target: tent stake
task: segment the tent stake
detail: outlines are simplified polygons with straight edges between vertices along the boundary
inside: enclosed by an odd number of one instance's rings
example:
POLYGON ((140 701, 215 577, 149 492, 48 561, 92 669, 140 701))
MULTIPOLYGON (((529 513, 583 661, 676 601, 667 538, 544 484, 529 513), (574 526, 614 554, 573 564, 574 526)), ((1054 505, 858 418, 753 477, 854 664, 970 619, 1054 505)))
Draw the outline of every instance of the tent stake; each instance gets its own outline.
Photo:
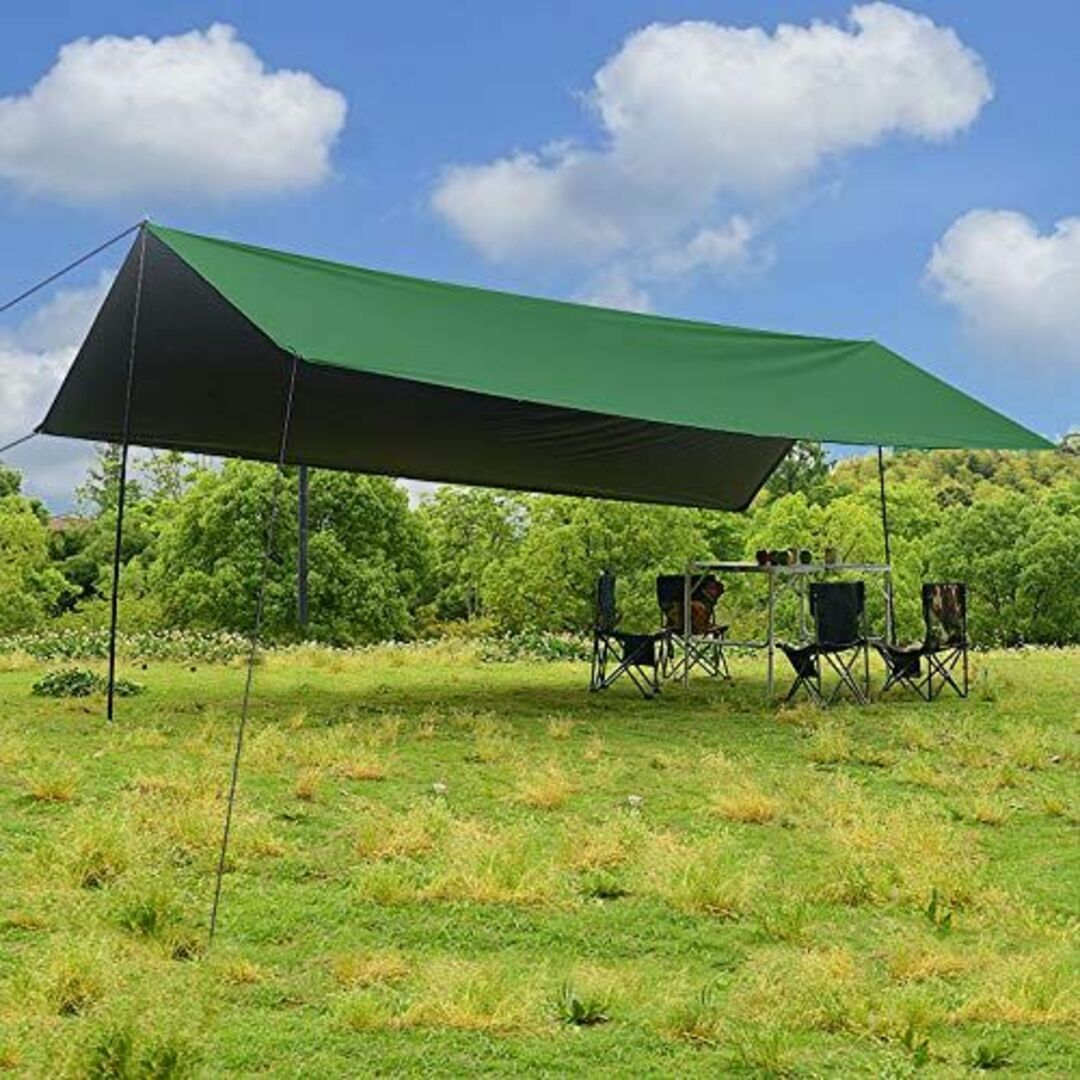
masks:
POLYGON ((117 502, 112 574, 107 691, 107 721, 112 722, 114 715, 117 623, 118 625, 118 599, 128 460, 129 455, 131 403, 138 328, 144 272, 146 235, 144 222, 140 227, 138 264, 126 377, 122 427, 122 443, 117 502))
POLYGON ((885 480, 885 470, 883 454, 883 448, 879 445, 877 449, 881 516, 883 531, 885 564, 891 568, 886 577, 886 629, 887 639, 890 644, 895 640, 893 585, 892 581, 890 539, 888 520, 885 480))
POLYGON ((263 557, 253 627, 249 645, 245 684, 240 718, 237 728, 225 817, 209 926, 208 945, 212 945, 216 929, 223 877, 226 861, 244 737, 249 711, 254 669, 258 650, 265 603, 266 590, 285 465, 285 458, 290 427, 299 358, 294 352, 288 381, 274 489, 268 514, 263 557))

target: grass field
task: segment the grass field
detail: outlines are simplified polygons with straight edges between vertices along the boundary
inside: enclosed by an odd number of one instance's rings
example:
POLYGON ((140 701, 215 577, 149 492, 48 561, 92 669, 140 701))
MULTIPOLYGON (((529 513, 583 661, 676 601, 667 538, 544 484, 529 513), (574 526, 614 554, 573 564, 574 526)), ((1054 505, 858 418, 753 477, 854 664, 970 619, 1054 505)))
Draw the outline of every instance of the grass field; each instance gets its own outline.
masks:
POLYGON ((1080 652, 979 656, 971 701, 898 699, 866 709, 762 708, 759 665, 737 662, 734 687, 699 682, 645 703, 627 687, 590 697, 581 664, 481 664, 464 646, 345 655, 313 650, 273 655, 259 668, 218 936, 211 952, 204 947, 242 672, 239 666, 158 665, 123 672, 148 684, 145 695, 119 701, 119 722, 106 727, 100 698, 50 700, 29 694, 44 664, 0 656, 0 1067, 22 1074, 108 1077, 237 1074, 288 1076, 529 1074, 534 1075, 962 1075, 974 1068, 1063 1076, 1077 1073, 1078 727, 1080 652))

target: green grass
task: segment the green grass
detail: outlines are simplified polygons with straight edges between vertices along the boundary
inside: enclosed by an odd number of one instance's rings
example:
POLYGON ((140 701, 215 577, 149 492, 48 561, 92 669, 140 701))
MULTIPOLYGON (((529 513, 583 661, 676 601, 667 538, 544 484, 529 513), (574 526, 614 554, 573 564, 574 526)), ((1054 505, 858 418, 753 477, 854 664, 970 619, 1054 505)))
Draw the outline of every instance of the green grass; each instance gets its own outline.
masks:
POLYGON ((207 953, 205 940, 242 668, 161 663, 122 672, 147 684, 146 694, 119 702, 119 722, 106 726, 100 697, 56 701, 30 696, 44 664, 0 657, 0 1066, 22 1074, 113 1077, 242 1074, 283 1076, 536 1074, 541 1075, 966 1075, 976 1068, 1061 1076, 1076 1072, 1077 783, 1080 652, 979 656, 972 700, 926 703, 899 697, 866 709, 762 708, 759 665, 737 662, 734 687, 698 682, 646 703, 628 687, 588 696, 581 664, 480 664, 464 646, 345 655, 312 650, 273 656, 258 671, 217 942, 207 953))

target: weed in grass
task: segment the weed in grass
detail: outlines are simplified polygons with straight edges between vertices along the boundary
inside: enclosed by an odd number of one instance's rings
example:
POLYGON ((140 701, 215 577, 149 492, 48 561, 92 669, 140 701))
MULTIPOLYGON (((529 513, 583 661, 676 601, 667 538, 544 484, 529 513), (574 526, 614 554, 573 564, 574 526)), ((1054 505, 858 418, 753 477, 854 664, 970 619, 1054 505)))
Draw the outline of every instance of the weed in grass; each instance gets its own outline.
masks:
POLYGON ((427 854, 433 850, 438 839, 444 834, 453 818, 440 802, 419 803, 404 811, 392 812, 375 804, 364 809, 356 831, 355 852, 361 859, 376 860, 400 858, 413 858, 427 854))
POLYGON ((339 1022, 350 1030, 360 1032, 372 1032, 394 1028, 398 1022, 394 1012, 392 1001, 377 990, 364 989, 359 991, 349 993, 339 1005, 338 1010, 339 1022))
POLYGON ((514 743, 508 730, 504 729, 499 723, 486 716, 478 716, 473 723, 473 741, 472 748, 465 759, 474 764, 489 765, 510 759, 514 753, 514 743))
POLYGON ((713 801, 713 809, 720 816, 728 821, 751 824, 763 824, 773 821, 781 812, 782 806, 779 800, 763 791, 750 780, 743 780, 716 795, 713 801))
POLYGON ((333 975, 338 984, 346 988, 355 989, 401 982, 410 975, 411 967, 402 955, 395 951, 376 952, 344 955, 334 958, 332 962, 333 975))
POLYGON ((937 740, 931 731, 922 723, 916 720, 908 719, 901 725, 899 733, 899 740, 902 747, 908 750, 929 752, 934 750, 937 745, 937 740))
POLYGON ((380 781, 386 779, 386 766, 383 761, 371 755, 353 757, 339 766, 339 772, 344 778, 355 781, 380 781))
POLYGON ((738 1067, 754 1075, 782 1078, 795 1076, 795 1056, 785 1031, 780 1027, 770 1024, 762 1024, 732 1029, 730 1037, 734 1052, 735 1062, 738 1067))
POLYGON ((108 1028, 93 1038, 86 1050, 82 1074, 89 1080, 177 1080, 195 1073, 198 1057, 193 1047, 185 1041, 174 1037, 139 1039, 128 1026, 108 1028))
POLYGON ((6 913, 0 925, 7 929, 29 932, 36 932, 47 928, 48 924, 42 916, 36 913, 23 910, 16 910, 6 913))
POLYGON ((991 1071, 1005 1068, 1012 1064, 1014 1051, 1011 1042, 998 1036, 978 1043, 968 1053, 967 1064, 971 1069, 979 1071, 991 1071))
POLYGON ((610 1019, 608 1002, 600 997, 577 991, 568 981, 562 985, 555 1001, 555 1013, 558 1020, 565 1024, 580 1027, 586 1027, 609 1023, 610 1019))
POLYGON ((622 898, 630 894, 629 890, 625 885, 621 876, 608 869, 596 869, 584 872, 581 877, 579 887, 581 894, 587 898, 601 900, 613 900, 622 898))
POLYGON ((909 1023, 907 1027, 901 1036, 900 1042, 902 1046, 909 1055, 912 1063, 917 1068, 921 1068, 931 1061, 930 1038, 917 1029, 913 1023, 909 1023))
POLYGON ((943 905, 960 906, 971 903, 979 892, 985 857, 968 832, 943 822, 931 809, 913 801, 903 809, 882 809, 856 789, 841 789, 839 803, 818 808, 833 818, 826 832, 833 846, 833 857, 821 864, 828 878, 824 895, 840 903, 902 903, 922 907, 933 890, 943 905))
POLYGON ((312 802, 318 799, 322 783, 322 774, 320 770, 312 768, 300 769, 294 787, 294 794, 300 800, 312 802))
POLYGON ((424 1027, 507 1033, 521 1032, 536 1028, 542 1014, 540 988, 530 974, 523 974, 517 964, 494 961, 466 961, 454 959, 443 959, 429 964, 419 976, 414 998, 396 1023, 402 1027, 424 1027))
POLYGON ((547 733, 552 739, 559 740, 567 740, 571 737, 576 726, 576 722, 573 718, 560 715, 556 715, 548 719, 546 726, 547 733))
POLYGON ((905 763, 896 775, 900 782, 930 789, 937 792, 948 793, 956 791, 959 786, 957 774, 944 772, 923 759, 917 759, 912 761, 905 763))
POLYGON ((46 1005, 53 1014, 64 1017, 82 1016, 102 1000, 105 992, 105 983, 99 962, 82 948, 64 948, 43 973, 43 989, 46 1005))
POLYGON ((930 899, 925 909, 924 913, 927 920, 937 933, 944 935, 952 932, 954 911, 949 905, 939 894, 936 886, 932 889, 930 899))
POLYGON ((776 942, 799 943, 805 940, 812 910, 805 901, 797 897, 779 898, 774 899, 770 897, 760 900, 755 912, 760 935, 765 940, 776 942))
POLYGON ((966 803, 961 811, 961 816, 977 824, 995 827, 1003 825, 1009 816, 1009 810, 1000 799, 985 794, 975 796, 966 803))
POLYGON ((420 877, 413 865, 407 862, 378 863, 365 869, 358 883, 360 896, 373 903, 385 907, 414 903, 419 899, 420 877))
POLYGON ((1000 742, 1000 750, 1007 762, 1022 770, 1036 771, 1047 768, 1051 755, 1047 746, 1044 732, 1032 724, 1013 727, 1000 742))
POLYGON ((490 827, 471 821, 454 821, 440 851, 433 878, 422 892, 427 899, 481 903, 514 903, 527 905, 550 903, 563 893, 565 888, 548 853, 543 832, 520 826, 490 827))
POLYGON ((584 828, 569 826, 563 830, 561 859, 571 870, 584 871, 615 868, 624 865, 635 848, 639 846, 645 835, 645 829, 640 823, 640 818, 630 814, 621 814, 584 828))
POLYGON ((117 920, 120 926, 134 935, 148 938, 159 939, 175 928, 179 920, 179 912, 171 896, 162 890, 152 890, 145 893, 132 895, 123 901, 118 910, 117 920))
POLYGON ((720 1043, 726 1031, 726 1023, 716 987, 707 984, 690 997, 679 1001, 669 1009, 659 1024, 661 1032, 669 1037, 698 1045, 712 1047, 720 1043))
POLYGON ((1010 763, 1005 763, 998 768, 993 777, 992 785, 995 790, 1010 789, 1014 789, 1020 786, 1021 779, 1020 774, 1014 765, 1010 763))
POLYGON ((0 768, 11 769, 22 765, 29 759, 29 748, 26 740, 18 736, 5 732, 0 732, 0 768))
POLYGON ((605 751, 605 745, 603 739, 598 736, 592 736, 588 741, 582 751, 582 757, 586 762, 593 763, 599 762, 603 756, 605 751))
POLYGON ((20 1068, 22 1061, 22 1056, 18 1048, 12 1045, 0 1045, 0 1071, 14 1071, 20 1068))
POLYGON ((74 800, 80 775, 72 768, 51 768, 46 770, 39 771, 25 778, 27 796, 33 801, 48 803, 66 803, 74 800))
POLYGON ((557 763, 550 762, 544 765, 538 765, 529 769, 520 779, 517 786, 517 800, 523 804, 535 809, 551 810, 561 808, 575 791, 575 785, 557 763))
POLYGON ((1066 949, 1033 952, 1020 956, 1000 955, 980 970, 980 978, 965 1000, 953 1013, 950 1019, 955 1023, 976 1022, 1021 1025, 1075 1025, 1080 1019, 1080 1000, 1076 995, 1075 974, 1066 949))
POLYGON ((127 869, 130 863, 130 848, 131 824, 121 820, 95 820, 79 826, 64 836, 57 852, 49 852, 50 863, 65 862, 69 868, 72 879, 78 887, 91 890, 103 888, 118 879, 127 869))
POLYGON ((225 983, 235 986, 247 986, 260 984, 266 981, 267 973, 259 964, 247 959, 239 957, 227 961, 220 967, 220 977, 225 983))
POLYGON ((749 863, 726 843, 712 844, 685 850, 655 864, 655 869, 664 876, 659 882, 653 877, 654 885, 662 896, 679 909, 722 919, 738 919, 749 913, 753 895, 758 885, 759 875, 757 866, 749 863))
POLYGON ((852 744, 849 734, 837 724, 824 724, 813 733, 808 741, 806 752, 808 759, 818 765, 834 765, 849 761, 852 756, 852 744))
POLYGON ((979 957, 968 950, 955 946, 936 943, 905 942, 893 950, 885 959, 890 977, 898 983, 917 983, 940 979, 951 979, 963 975, 979 966, 979 957))

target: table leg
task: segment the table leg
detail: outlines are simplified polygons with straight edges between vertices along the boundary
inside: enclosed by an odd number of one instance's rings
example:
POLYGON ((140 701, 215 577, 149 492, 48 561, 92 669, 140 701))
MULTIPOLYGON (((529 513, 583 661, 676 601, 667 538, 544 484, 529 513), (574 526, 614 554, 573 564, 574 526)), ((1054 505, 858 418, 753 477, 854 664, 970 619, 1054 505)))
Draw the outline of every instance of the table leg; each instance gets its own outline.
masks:
POLYGON ((684 623, 683 636, 683 646, 684 650, 683 661, 683 684, 685 689, 689 683, 689 662, 691 626, 691 591, 692 587, 690 570, 688 567, 684 579, 684 590, 683 619, 684 623))

